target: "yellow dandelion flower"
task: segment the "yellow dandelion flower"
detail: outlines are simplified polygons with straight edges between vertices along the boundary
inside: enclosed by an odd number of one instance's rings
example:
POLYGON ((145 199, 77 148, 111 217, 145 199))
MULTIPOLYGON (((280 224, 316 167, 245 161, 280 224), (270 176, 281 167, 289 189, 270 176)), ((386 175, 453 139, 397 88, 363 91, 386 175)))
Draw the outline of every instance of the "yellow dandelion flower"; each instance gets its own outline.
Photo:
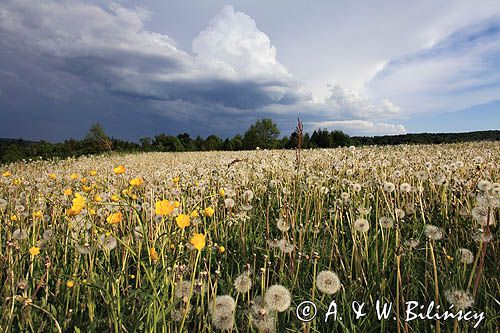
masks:
POLYGON ((178 175, 176 178, 175 176, 172 180, 173 182, 177 184, 178 182, 179 184, 180 178, 178 175))
POLYGON ((221 196, 225 196, 225 191, 222 187, 219 191, 219 195, 221 196))
POLYGON ((149 249, 149 253, 151 260, 156 261, 160 260, 159 259, 159 256, 157 252, 154 247, 153 247, 149 249))
POLYGON ((96 213, 95 209, 89 209, 89 214, 92 215, 96 215, 96 213))
POLYGON ((101 202, 103 200, 101 196, 97 195, 94 196, 94 201, 97 202, 101 202))
POLYGON ((40 253, 40 248, 35 246, 34 246, 29 249, 29 251, 30 255, 35 256, 39 255, 40 253))
POLYGON ((115 174, 121 174, 125 173, 126 169, 123 165, 118 165, 120 166, 115 167, 113 170, 115 174))
POLYGON ((11 176, 11 172, 7 171, 6 171, 1 175, 4 177, 10 177, 11 176))
POLYGON ((212 217, 214 215, 215 211, 212 207, 206 207, 204 211, 204 215, 208 217, 212 217))
POLYGON ((174 207, 168 200, 164 199, 165 200, 157 201, 155 207, 155 212, 157 215, 161 215, 163 216, 172 214, 174 207))
POLYGON ((224 253, 225 251, 225 247, 223 246, 219 246, 219 251, 220 253, 224 253))
POLYGON ((82 183, 86 183, 87 182, 87 178, 84 177, 80 179, 81 184, 82 183))
POLYGON ((55 180, 57 177, 57 175, 53 173, 49 173, 48 176, 50 179, 55 180))
POLYGON ((66 283, 66 286, 69 288, 73 288, 75 284, 76 283, 72 280, 68 280, 66 283))
POLYGON ((73 193, 71 188, 67 188, 69 189, 66 189, 63 191, 64 195, 69 196, 73 194, 71 193, 73 193))
POLYGON ((129 182, 131 186, 140 186, 144 182, 142 178, 138 177, 133 178, 130 182, 129 182))
POLYGON ((195 218, 199 217, 199 214, 197 210, 193 210, 190 214, 190 217, 194 219, 195 218))
POLYGON ((97 171, 95 170, 91 170, 89 173, 90 176, 94 176, 97 175, 97 171))
POLYGON ((107 222, 111 224, 117 224, 121 222, 122 222, 123 218, 123 214, 120 212, 115 212, 113 213, 107 217, 107 222))
POLYGON ((80 178, 79 177, 79 175, 75 173, 74 173, 70 175, 70 179, 73 180, 80 178))
POLYGON ((204 248, 206 243, 204 234, 196 233, 195 233, 191 239, 190 242, 198 251, 200 251, 204 248))
POLYGON ((183 229, 188 226, 190 225, 190 219, 189 215, 183 214, 181 214, 176 217, 176 222, 179 227, 183 229))
POLYGON ((91 186, 87 186, 83 185, 82 188, 83 191, 87 193, 91 191, 92 189, 92 187, 91 186))
POLYGON ((83 197, 78 193, 77 194, 76 192, 75 197, 72 201, 72 205, 73 204, 70 210, 71 211, 71 215, 75 215, 80 214, 80 213, 83 209, 85 206, 85 198, 83 197))
POLYGON ((179 208, 180 206, 180 202, 178 201, 174 201, 174 206, 175 208, 179 208))
POLYGON ((111 201, 116 202, 118 202, 120 199, 118 195, 112 195, 111 197, 111 201))
POLYGON ((11 215, 10 219, 12 220, 10 221, 17 221, 18 219, 17 215, 11 215))
POLYGON ((35 211, 33 214, 33 217, 36 218, 42 218, 43 216, 43 212, 41 210, 37 210, 39 211, 35 211))
POLYGON ((132 193, 131 198, 132 200, 136 200, 137 199, 137 195, 133 194, 132 193))

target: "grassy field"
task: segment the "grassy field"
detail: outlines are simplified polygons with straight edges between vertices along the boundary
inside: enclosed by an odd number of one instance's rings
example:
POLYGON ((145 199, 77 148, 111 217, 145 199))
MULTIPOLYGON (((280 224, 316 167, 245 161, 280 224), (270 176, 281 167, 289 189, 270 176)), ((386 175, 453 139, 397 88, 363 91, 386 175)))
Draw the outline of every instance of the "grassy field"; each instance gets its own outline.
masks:
POLYGON ((17 163, 1 167, 0 188, 0 326, 2 330, 16 332, 206 332, 217 331, 252 332, 469 332, 476 323, 478 332, 498 332, 500 324, 500 280, 498 231, 500 188, 500 144, 487 142, 449 145, 354 148, 300 151, 276 151, 165 153, 101 156, 56 162, 17 163), (413 311, 426 313, 432 302, 441 307, 413 320, 408 308, 419 302, 413 311), (388 319, 378 318, 377 302, 392 306, 388 319), (465 316, 436 319, 435 314, 448 310, 465 316), (326 314, 336 309, 336 316, 326 314))

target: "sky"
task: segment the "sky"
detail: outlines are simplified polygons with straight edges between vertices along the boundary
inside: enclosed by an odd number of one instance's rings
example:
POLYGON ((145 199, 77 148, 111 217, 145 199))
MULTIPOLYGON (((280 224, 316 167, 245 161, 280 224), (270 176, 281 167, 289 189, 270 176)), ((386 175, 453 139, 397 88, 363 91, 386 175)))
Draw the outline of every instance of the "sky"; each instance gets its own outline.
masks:
POLYGON ((309 133, 318 128, 339 129, 351 135, 378 135, 425 132, 454 132, 500 129, 500 2, 496 0, 347 1, 247 0, 170 0, 116 1, 96 0, 1 0, 0 5, 0 137, 55 141, 83 137, 92 123, 101 122, 108 135, 129 140, 161 133, 230 136, 243 132, 259 118, 273 118, 284 135, 293 132, 298 116, 309 133))

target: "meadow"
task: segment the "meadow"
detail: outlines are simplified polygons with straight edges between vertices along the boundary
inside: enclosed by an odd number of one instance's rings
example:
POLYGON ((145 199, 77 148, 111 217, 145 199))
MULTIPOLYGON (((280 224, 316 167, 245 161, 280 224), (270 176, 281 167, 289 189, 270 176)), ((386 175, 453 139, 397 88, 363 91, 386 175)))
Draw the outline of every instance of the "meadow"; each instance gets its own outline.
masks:
POLYGON ((416 332, 471 332, 479 318, 423 318, 407 321, 407 302, 414 300, 426 308, 433 302, 443 311, 484 314, 476 329, 481 332, 499 332, 500 323, 500 280, 498 230, 500 191, 500 143, 492 142, 439 145, 412 145, 328 149, 265 151, 113 154, 56 161, 18 162, 0 167, 0 329, 9 332, 416 332), (393 305, 388 319, 380 319, 376 310, 377 301, 393 305), (316 318, 308 311, 297 307, 306 300, 316 304, 316 318), (357 318, 352 304, 365 303, 363 316, 357 318), (338 315, 324 318, 334 300, 338 315))

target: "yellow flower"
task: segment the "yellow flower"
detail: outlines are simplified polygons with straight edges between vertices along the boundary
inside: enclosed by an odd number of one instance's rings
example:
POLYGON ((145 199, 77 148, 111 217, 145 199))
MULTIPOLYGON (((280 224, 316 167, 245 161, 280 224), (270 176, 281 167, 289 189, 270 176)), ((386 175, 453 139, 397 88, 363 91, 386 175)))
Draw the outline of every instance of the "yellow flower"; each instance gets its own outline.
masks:
POLYGON ((97 171, 96 170, 92 170, 89 172, 90 176, 94 176, 97 175, 97 171))
POLYGON ((195 218, 199 217, 199 214, 197 210, 195 210, 191 212, 190 217, 194 219, 195 218))
POLYGON ((89 209, 89 214, 92 215, 96 215, 96 213, 95 209, 89 209))
POLYGON ((129 181, 130 185, 135 186, 140 186, 144 182, 142 178, 138 177, 136 177, 129 181))
POLYGON ((122 165, 118 165, 120 166, 115 167, 113 170, 115 174, 121 174, 125 173, 126 170, 124 166, 122 165))
POLYGON ((98 195, 95 195, 94 197, 94 201, 97 202, 101 202, 102 201, 102 197, 98 195))
POLYGON ((29 253, 33 256, 38 256, 36 255, 40 254, 40 248, 35 246, 34 246, 29 249, 29 253))
POLYGON ((206 243, 205 240, 205 235, 203 234, 195 233, 191 239, 190 242, 198 251, 200 251, 204 248, 206 243))
POLYGON ((33 214, 33 217, 36 218, 42 218, 43 216, 43 212, 41 210, 37 210, 39 211, 35 211, 33 214))
POLYGON ((66 189, 65 189, 63 193, 64 193, 64 195, 68 196, 72 195, 72 189, 70 188, 66 189))
POLYGON ((180 181, 180 177, 178 175, 177 177, 175 177, 171 180, 175 183, 178 183, 180 181))
POLYGON ((174 206, 175 208, 179 208, 180 206, 180 202, 178 201, 174 201, 174 206))
POLYGON ((73 288, 75 284, 76 283, 72 280, 68 280, 66 283, 66 286, 69 288, 73 288))
POLYGON ((132 193, 131 198, 132 200, 136 200, 137 199, 137 195, 133 194, 132 193))
POLYGON ((155 207, 155 213, 158 215, 163 215, 161 216, 173 214, 172 213, 175 207, 167 200, 165 199, 161 201, 157 201, 155 207))
POLYGON ((88 180, 84 177, 80 179, 81 184, 82 183, 86 183, 87 181, 88 180))
POLYGON ((75 173, 74 173, 70 175, 70 179, 73 180, 80 178, 79 177, 79 175, 75 173))
POLYGON ((55 180, 57 177, 57 175, 53 173, 49 173, 48 176, 50 179, 55 180))
POLYGON ((214 210, 212 207, 209 207, 205 208, 204 212, 205 216, 210 217, 212 217, 213 216, 215 211, 214 210))
POLYGON ((83 197, 78 193, 77 194, 76 192, 75 197, 72 201, 73 204, 70 210, 74 213, 74 215, 80 214, 80 213, 83 209, 85 205, 85 198, 83 197))
POLYGON ((107 222, 111 224, 117 224, 121 222, 122 222, 123 218, 123 214, 120 212, 115 212, 113 213, 107 217, 107 222))
POLYGON ((87 193, 91 191, 92 189, 92 187, 91 186, 87 186, 83 185, 82 187, 83 191, 87 193))
POLYGON ((21 185, 21 181, 22 183, 21 179, 17 178, 13 180, 13 183, 16 187, 17 186, 21 185))
POLYGON ((11 172, 7 171, 6 171, 1 175, 4 177, 10 177, 11 176, 11 172))
POLYGON ((189 215, 181 214, 176 217, 176 222, 179 227, 183 229, 188 226, 190 225, 190 219, 189 215))
POLYGON ((149 249, 149 253, 151 260, 156 261, 160 260, 159 259, 158 253, 157 252, 154 247, 153 247, 149 249))
POLYGON ((12 220, 10 221, 17 221, 18 219, 17 215, 11 215, 10 219, 12 220))
POLYGON ((219 251, 220 253, 224 253, 225 251, 225 247, 223 246, 219 246, 219 251))
POLYGON ((219 195, 222 196, 226 195, 225 194, 225 191, 222 187, 219 191, 219 195))
POLYGON ((120 199, 118 195, 112 195, 111 197, 111 201, 116 202, 118 202, 120 199))

